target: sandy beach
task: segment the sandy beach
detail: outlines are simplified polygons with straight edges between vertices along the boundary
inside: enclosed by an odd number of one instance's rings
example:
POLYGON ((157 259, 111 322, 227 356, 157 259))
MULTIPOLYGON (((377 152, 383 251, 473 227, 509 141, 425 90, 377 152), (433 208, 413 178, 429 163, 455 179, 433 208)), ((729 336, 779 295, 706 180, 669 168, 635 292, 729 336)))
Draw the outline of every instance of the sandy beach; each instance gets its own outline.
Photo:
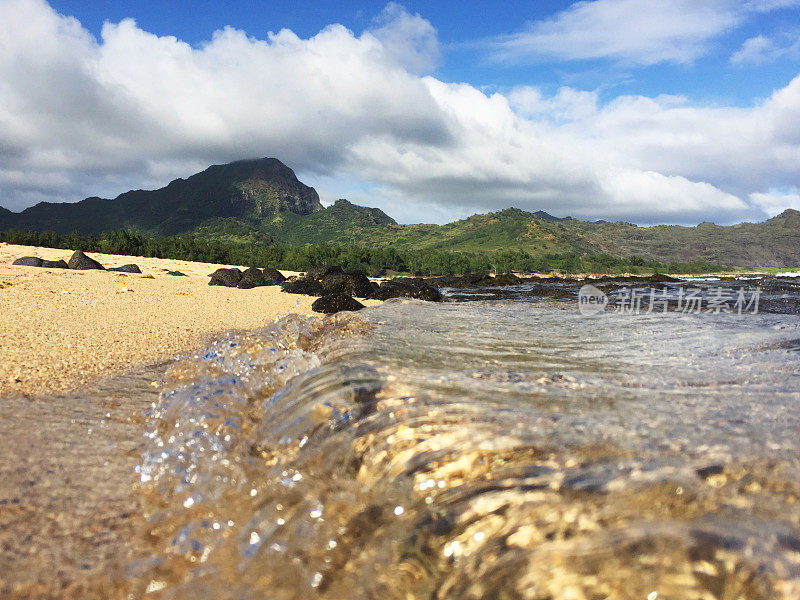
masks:
MULTIPOLYGON (((229 330, 256 328, 287 312, 310 314, 314 297, 288 294, 273 286, 244 290, 208 285, 208 275, 223 265, 151 258, 88 253, 107 268, 135 262, 143 274, 41 268, 11 265, 14 260, 23 256, 35 256, 49 260, 68 259, 73 251, 3 244, 0 249, 0 397, 12 395, 32 396, 74 389, 106 376, 122 373, 137 365, 155 363, 198 348, 212 335, 229 330), (166 271, 181 271, 186 277, 169 275, 166 271)), ((366 305, 379 303, 367 300, 366 305)))
POLYGON ((126 581, 125 566, 142 554, 140 502, 132 490, 134 466, 140 458, 144 412, 159 395, 156 383, 173 356, 191 352, 225 331, 257 328, 286 313, 310 314, 313 297, 283 293, 277 285, 246 290, 208 285, 208 274, 225 265, 88 253, 107 268, 136 263, 143 274, 12 266, 14 260, 23 256, 68 260, 73 251, 0 244, 0 438, 0 459, 0 598, 123 598, 127 593, 113 582, 126 581), (166 271, 180 271, 187 276, 168 275, 166 271))

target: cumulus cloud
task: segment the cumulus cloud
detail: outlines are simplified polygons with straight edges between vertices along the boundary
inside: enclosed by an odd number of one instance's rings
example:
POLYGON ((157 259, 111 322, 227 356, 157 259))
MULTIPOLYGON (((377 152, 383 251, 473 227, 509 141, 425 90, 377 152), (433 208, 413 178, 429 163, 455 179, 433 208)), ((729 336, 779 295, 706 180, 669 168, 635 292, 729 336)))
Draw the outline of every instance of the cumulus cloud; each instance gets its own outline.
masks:
POLYGON ((391 56, 410 71, 416 73, 424 73, 432 71, 441 60, 441 56, 436 29, 430 23, 418 14, 411 15, 400 5, 394 2, 390 2, 375 20, 376 26, 367 31, 379 40, 385 52, 391 56))
POLYGON ((771 191, 766 193, 754 193, 750 194, 750 198, 753 203, 759 206, 771 217, 779 214, 788 208, 792 208, 796 210, 800 210, 800 192, 796 189, 792 192, 771 191))
MULTIPOLYGON (((229 27, 215 33, 211 41, 196 49, 172 37, 159 37, 140 29, 132 19, 104 26, 99 44, 73 19, 60 16, 41 0, 8 0, 0 4, 0 21, 6 25, 0 44, 0 170, 28 172, 41 194, 51 192, 54 198, 73 195, 98 173, 113 185, 120 179, 140 180, 156 175, 180 174, 216 161, 271 154, 303 169, 326 171, 339 168, 347 160, 348 148, 361 137, 379 135, 427 144, 447 144, 448 132, 424 83, 405 68, 409 55, 399 51, 396 43, 388 51, 372 32, 357 37, 342 26, 332 25, 310 39, 301 39, 286 29, 259 41, 229 27), (48 184, 47 173, 67 173, 69 186, 48 184)), ((409 15, 396 12, 387 16, 378 35, 391 37, 394 25, 410 31, 409 15)), ((4 204, 18 206, 26 202, 11 185, 2 186, 4 204)))
POLYGON ((173 37, 152 35, 129 20, 106 24, 98 41, 72 19, 58 14, 42 0, 6 0, 0 4, 0 22, 6 25, 0 44, 0 204, 17 210, 40 200, 77 200, 90 194, 111 197, 130 188, 154 188, 213 164, 247 157, 276 156, 297 170, 309 185, 320 181, 327 200, 343 197, 382 208, 403 221, 445 221, 474 212, 511 206, 579 217, 692 223, 707 219, 728 222, 744 217, 763 218, 769 209, 759 193, 800 186, 796 166, 800 158, 800 78, 753 108, 694 107, 685 98, 626 96, 602 105, 596 92, 564 87, 551 96, 531 86, 488 95, 470 85, 444 82, 425 74, 439 57, 434 27, 422 18, 390 3, 371 28, 359 35, 334 24, 306 40, 285 29, 259 40, 231 27, 220 30, 207 42, 195 48, 173 37))

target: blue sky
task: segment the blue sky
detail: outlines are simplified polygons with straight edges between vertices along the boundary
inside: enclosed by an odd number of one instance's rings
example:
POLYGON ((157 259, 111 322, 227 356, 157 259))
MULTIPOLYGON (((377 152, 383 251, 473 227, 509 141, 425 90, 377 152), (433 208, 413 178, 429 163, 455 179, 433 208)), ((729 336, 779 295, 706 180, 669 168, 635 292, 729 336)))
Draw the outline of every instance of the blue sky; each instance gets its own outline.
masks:
POLYGON ((381 207, 401 221, 443 221, 509 206, 588 218, 623 219, 641 223, 759 220, 800 204, 798 165, 800 153, 800 0, 611 0, 484 3, 475 1, 308 3, 261 2, 6 0, 0 8, 0 23, 8 23, 0 59, 0 204, 16 211, 41 200, 72 201, 94 194, 112 197, 130 187, 156 187, 214 162, 266 155, 280 157, 329 202, 338 197, 381 207))

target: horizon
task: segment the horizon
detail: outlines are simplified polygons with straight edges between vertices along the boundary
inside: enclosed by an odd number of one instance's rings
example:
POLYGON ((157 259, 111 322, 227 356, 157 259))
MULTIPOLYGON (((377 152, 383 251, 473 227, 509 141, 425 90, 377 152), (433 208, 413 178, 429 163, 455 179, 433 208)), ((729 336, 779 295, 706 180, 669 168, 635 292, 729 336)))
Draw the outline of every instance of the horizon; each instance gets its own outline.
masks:
POLYGON ((90 196, 113 197, 131 189, 158 189, 176 178, 247 156, 276 156, 330 204, 338 198, 383 210, 401 223, 444 223, 511 207, 592 221, 627 221, 638 225, 761 222, 800 204, 800 30, 800 0, 665 0, 596 0, 589 2, 508 3, 486 15, 476 3, 357 2, 344 8, 328 5, 296 7, 242 1, 191 11, 187 2, 155 3, 10 0, 0 7, 8 32, 0 48, 0 157, 0 205, 16 212, 40 202, 74 202, 90 196))
MULTIPOLYGON (((606 223, 625 223, 634 225, 638 227, 655 227, 676 225, 669 223, 663 223, 639 224, 619 219, 612 221, 600 218, 596 219, 581 219, 568 215, 559 216, 543 209, 529 210, 512 205, 494 210, 474 213, 465 217, 454 219, 446 223, 436 223, 420 221, 416 222, 402 223, 378 206, 368 206, 356 203, 346 198, 336 198, 338 199, 325 201, 321 200, 321 204, 326 208, 330 207, 340 201, 344 201, 362 207, 381 210, 399 224, 414 225, 440 225, 468 219, 473 216, 480 215, 494 214, 510 210, 517 210, 546 219, 550 219, 560 221, 573 219, 595 224, 606 223)), ((758 221, 741 221, 728 225, 721 225, 711 221, 704 221, 687 225, 677 225, 685 227, 696 227, 708 223, 718 226, 729 226, 747 223, 760 223, 784 214, 789 211, 798 212, 796 208, 787 207, 774 215, 758 221)), ((274 157, 262 157, 260 158, 243 158, 235 160, 229 163, 211 164, 202 171, 174 179, 167 184, 179 180, 183 180, 213 167, 218 167, 241 162, 255 162, 265 160, 281 160, 274 157)), ((151 192, 163 189, 166 185, 161 188, 147 189, 127 190, 120 195, 133 191, 151 192)), ((61 202, 43 201, 37 204, 71 204, 71 202, 61 202)), ((116 198, 99 198, 108 201, 113 202, 116 198)), ((18 211, 11 211, 18 214, 26 209, 18 211)), ((98 196, 90 196, 84 199, 95 198, 98 196)), ((285 165, 293 171, 291 165, 285 165)), ((300 182, 308 185, 308 182, 300 182)), ((0 202, 0 208, 4 208, 0 202)))

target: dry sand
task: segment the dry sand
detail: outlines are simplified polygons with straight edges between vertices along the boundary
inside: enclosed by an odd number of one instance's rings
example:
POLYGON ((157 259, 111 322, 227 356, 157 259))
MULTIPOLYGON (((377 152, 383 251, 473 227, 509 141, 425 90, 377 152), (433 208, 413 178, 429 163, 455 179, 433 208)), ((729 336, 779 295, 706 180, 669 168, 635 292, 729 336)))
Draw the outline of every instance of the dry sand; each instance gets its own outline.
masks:
MULTIPOLYGON (((102 376, 119 374, 137 365, 154 363, 199 348, 210 336, 229 330, 257 328, 286 313, 310 314, 313 297, 283 293, 277 285, 243 290, 208 285, 208 275, 222 265, 172 260, 88 253, 107 268, 135 262, 141 268, 142 274, 38 268, 11 265, 15 259, 24 256, 35 256, 49 260, 68 259, 73 251, 4 244, 0 245, 0 397, 15 395, 38 396, 44 393, 69 390, 88 384, 102 376), (168 271, 182 271, 187 277, 167 275, 168 271)), ((378 301, 366 301, 367 306, 378 301)))

